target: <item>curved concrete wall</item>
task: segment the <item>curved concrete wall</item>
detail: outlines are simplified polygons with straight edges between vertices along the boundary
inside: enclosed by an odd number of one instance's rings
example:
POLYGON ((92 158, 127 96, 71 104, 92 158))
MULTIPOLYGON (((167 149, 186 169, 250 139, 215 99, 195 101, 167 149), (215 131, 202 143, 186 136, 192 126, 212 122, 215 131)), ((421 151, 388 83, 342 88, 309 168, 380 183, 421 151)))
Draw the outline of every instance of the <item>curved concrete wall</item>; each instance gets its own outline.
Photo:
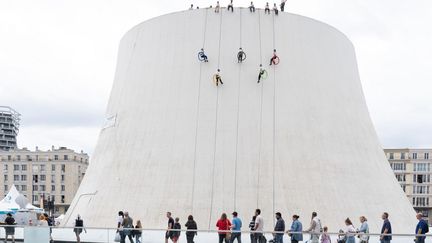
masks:
POLYGON ((293 213, 300 214, 306 226, 312 211, 317 211, 324 224, 334 231, 342 227, 345 217, 357 218, 361 215, 368 217, 371 228, 375 233, 381 225, 380 215, 384 210, 390 213, 395 232, 411 232, 415 222, 413 209, 396 181, 383 153, 369 116, 362 91, 353 46, 345 36, 330 26, 301 16, 283 13, 278 16, 266 15, 260 10, 252 14, 246 9, 235 9, 234 14, 223 10, 220 15, 205 9, 174 13, 146 21, 129 31, 121 41, 116 74, 107 112, 108 116, 116 116, 115 125, 102 130, 90 167, 66 217, 66 224, 71 225, 76 214, 81 214, 89 226, 114 226, 116 211, 128 210, 135 219, 142 219, 146 227, 166 227, 165 211, 171 211, 184 221, 189 213, 194 215, 201 229, 212 228, 222 212, 230 213, 235 209, 246 223, 256 208, 261 208, 266 222, 265 229, 272 229, 274 211, 280 211, 288 220, 293 213), (268 78, 260 84, 256 82, 260 62, 268 70, 268 78), (224 84, 217 89, 210 81, 219 66, 224 84), (281 62, 276 66, 268 67, 273 48, 277 49, 281 62), (209 63, 198 63, 197 53, 203 45, 209 58, 209 63), (240 45, 245 50, 248 59, 242 64, 237 64, 236 55, 240 45))

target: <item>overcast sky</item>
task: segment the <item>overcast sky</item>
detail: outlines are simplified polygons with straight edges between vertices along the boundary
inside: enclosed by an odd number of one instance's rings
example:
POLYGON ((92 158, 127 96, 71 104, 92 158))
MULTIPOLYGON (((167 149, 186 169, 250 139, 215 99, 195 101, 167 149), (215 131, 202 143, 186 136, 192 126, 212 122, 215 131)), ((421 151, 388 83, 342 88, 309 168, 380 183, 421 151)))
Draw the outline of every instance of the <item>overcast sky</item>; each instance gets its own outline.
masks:
MULTIPOLYGON (((130 28, 143 21, 162 14, 186 9, 192 3, 201 7, 214 5, 216 1, 191 1, 83 0, 0 0, 0 105, 11 106, 23 115, 18 142, 20 147, 49 149, 51 145, 69 147, 91 153, 95 147, 100 129, 104 121, 104 115, 114 75, 119 40, 130 28)), ((432 1, 428 0, 288 0, 286 8, 290 12, 317 19, 334 26, 346 34, 355 45, 362 82, 370 112, 378 134, 384 147, 432 147, 432 1)), ((249 2, 234 0, 234 6, 247 6, 249 2)), ((263 7, 266 1, 254 1, 256 7, 263 7)), ((226 6, 227 0, 220 3, 226 6)))

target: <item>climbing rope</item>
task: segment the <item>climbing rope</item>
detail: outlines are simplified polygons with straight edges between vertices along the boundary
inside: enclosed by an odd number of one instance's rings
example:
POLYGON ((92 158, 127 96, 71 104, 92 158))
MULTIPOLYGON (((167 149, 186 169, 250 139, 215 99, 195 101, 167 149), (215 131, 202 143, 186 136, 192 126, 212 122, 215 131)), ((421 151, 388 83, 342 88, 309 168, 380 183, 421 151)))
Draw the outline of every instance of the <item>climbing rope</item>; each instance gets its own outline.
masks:
MULTIPOLYGON (((215 120, 214 141, 214 151, 213 158, 212 179, 211 199, 210 212, 208 229, 210 230, 212 219, 213 207, 214 193, 215 173, 216 152, 217 144, 217 137, 218 117, 218 110, 219 92, 219 88, 216 88, 216 101, 215 120)), ((222 26, 222 14, 223 12, 221 10, 220 15, 220 27, 219 32, 220 30, 219 37, 219 46, 218 57, 218 61, 217 66, 219 71, 220 67, 220 58, 221 46, 222 26)))
MULTIPOLYGON (((193 173, 192 192, 191 213, 193 216, 193 210, 195 191, 196 170, 197 145, 198 133, 199 120, 199 116, 200 96, 200 91, 202 76, 202 63, 200 63, 199 73, 198 84, 198 93, 196 105, 196 116, 195 127, 196 125, 195 134, 194 154, 193 165, 193 173)), ((208 9, 206 9, 205 14, 205 18, 203 32, 204 33, 203 38, 203 43, 202 48, 204 48, 205 42, 207 19, 208 9)))
MULTIPOLYGON (((257 203, 256 208, 259 208, 259 197, 260 177, 260 171, 261 163, 262 157, 261 159, 262 139, 262 122, 263 102, 263 95, 264 85, 263 83, 261 87, 260 104, 260 114, 259 135, 259 147, 258 151, 259 151, 258 155, 257 178, 257 203)), ((262 65, 262 44, 261 37, 262 39, 261 32, 261 10, 258 10, 259 26, 259 41, 260 47, 259 45, 260 53, 260 65, 262 65)))
MULTIPOLYGON (((272 190, 273 196, 273 206, 272 204, 273 210, 273 216, 275 213, 275 150, 276 152, 275 145, 275 140, 276 126, 275 128, 276 122, 276 108, 275 110, 276 102, 276 68, 274 64, 273 69, 273 83, 274 81, 273 88, 273 130, 273 142, 272 161, 272 165, 273 173, 272 171, 273 177, 272 175, 273 183, 273 192, 272 190)), ((276 49, 275 38, 275 15, 273 15, 273 49, 276 49)))

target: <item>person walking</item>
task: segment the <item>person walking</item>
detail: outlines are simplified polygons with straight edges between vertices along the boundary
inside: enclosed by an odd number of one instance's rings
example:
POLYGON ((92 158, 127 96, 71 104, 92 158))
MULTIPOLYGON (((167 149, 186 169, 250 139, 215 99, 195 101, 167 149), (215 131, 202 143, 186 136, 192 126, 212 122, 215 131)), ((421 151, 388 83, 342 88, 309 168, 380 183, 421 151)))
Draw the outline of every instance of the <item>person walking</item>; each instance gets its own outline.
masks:
POLYGON ((142 225, 141 220, 137 220, 137 221, 134 232, 135 239, 136 243, 141 243, 142 237, 142 225))
POLYGON ((255 226, 256 217, 255 214, 252 218, 252 219, 249 224, 249 226, 248 226, 251 232, 250 233, 250 239, 251 243, 256 243, 256 241, 255 234, 253 233, 255 226))
POLYGON ((270 14, 270 9, 268 1, 265 6, 265 14, 270 14))
POLYGON ((359 230, 358 231, 359 235, 360 243, 368 243, 369 241, 369 235, 366 234, 369 234, 369 229, 366 217, 365 216, 361 216, 360 219, 361 225, 359 230))
POLYGON ((230 0, 230 3, 228 5, 227 10, 230 11, 230 9, 232 13, 233 11, 233 0, 230 0))
POLYGON ((265 71, 262 67, 262 64, 260 64, 259 75, 258 74, 258 79, 257 83, 261 83, 260 82, 262 78, 265 73, 265 71))
POLYGON ((186 232, 187 243, 194 243, 194 238, 197 234, 197 225, 192 215, 190 215, 188 216, 188 220, 185 225, 185 226, 188 231, 187 231, 186 232), (191 231, 188 230, 193 230, 191 231))
POLYGON ((123 228, 123 232, 124 232, 121 238, 121 242, 124 243, 125 243, 126 235, 131 243, 133 243, 134 242, 132 236, 132 231, 134 227, 133 223, 133 219, 130 217, 128 212, 124 212, 124 217, 123 221, 121 225, 123 228))
MULTIPOLYGON (((14 238, 15 232, 15 227, 4 227, 5 231, 5 242, 7 242, 9 237, 10 236, 11 236, 12 242, 15 243, 15 236, 14 238)), ((16 224, 14 219, 11 213, 7 213, 7 216, 4 221, 6 225, 11 225, 11 226, 16 224)))
POLYGON ((175 231, 173 232, 172 241, 175 243, 177 243, 180 237, 181 233, 181 224, 179 222, 179 218, 177 217, 176 216, 175 221, 173 228, 175 231))
POLYGON ((255 12, 255 8, 253 3, 251 0, 251 5, 250 3, 249 9, 251 13, 254 12, 255 12))
POLYGON ((355 235, 357 232, 353 225, 351 220, 348 217, 345 221, 346 228, 345 232, 346 236, 346 243, 355 243, 355 235))
POLYGON ((265 238, 263 234, 264 226, 264 221, 261 215, 261 211, 260 209, 256 209, 255 212, 256 219, 255 222, 254 231, 258 231, 255 234, 255 239, 257 243, 261 243, 263 242, 265 238))
POLYGON ((285 231, 285 221, 284 221, 280 212, 278 212, 275 214, 276 222, 274 229, 275 233, 274 234, 274 243, 283 243, 283 238, 285 231))
POLYGON ((276 16, 277 14, 278 16, 278 9, 276 3, 274 3, 273 10, 276 16))
POLYGON ((286 0, 281 0, 281 2, 280 6, 281 12, 284 12, 284 8, 285 6, 286 0))
POLYGON ((232 231, 231 236, 230 243, 233 243, 236 238, 237 240, 238 241, 236 242, 241 243, 241 232, 242 223, 241 219, 238 217, 238 213, 237 212, 233 212, 232 214, 233 216, 231 228, 233 232, 232 231))
POLYGON ((382 215, 383 225, 381 231, 380 242, 383 243, 390 243, 392 239, 392 236, 390 235, 385 235, 388 234, 392 234, 392 231, 391 224, 388 218, 389 216, 390 215, 386 212, 385 211, 382 215))
POLYGON ((217 3, 215 7, 215 13, 219 13, 220 9, 220 4, 218 0, 217 3))
POLYGON ((120 237, 120 239, 121 239, 124 232, 123 232, 121 224, 122 224, 124 218, 124 214, 123 211, 119 211, 118 213, 117 222, 117 229, 116 233, 118 233, 120 237))
POLYGON ((302 230, 303 232, 302 224, 299 220, 299 216, 297 215, 293 215, 292 218, 292 222, 289 232, 288 230, 289 235, 291 238, 291 243, 297 243, 301 241, 303 241, 303 237, 302 230))
POLYGON ((224 83, 222 81, 220 73, 220 69, 217 69, 217 72, 214 76, 214 80, 217 87, 219 84, 219 83, 223 85, 224 83))
POLYGON ((422 213, 418 213, 416 216, 417 220, 419 221, 416 227, 416 232, 414 232, 418 235, 423 235, 421 236, 416 236, 415 241, 417 243, 425 243, 426 236, 424 235, 429 232, 429 228, 427 222, 423 219, 423 215, 422 213))
POLYGON ((316 212, 313 212, 312 214, 312 218, 310 223, 310 227, 305 231, 310 232, 310 238, 309 242, 312 243, 318 243, 319 237, 320 237, 321 227, 321 223, 316 212))
POLYGON ((174 220, 171 216, 171 212, 167 212, 166 215, 166 216, 168 219, 168 225, 167 230, 165 236, 165 243, 168 243, 168 240, 172 237, 172 233, 171 229, 173 229, 174 224, 174 220))
POLYGON ((225 240, 225 243, 229 243, 229 240, 227 236, 229 229, 230 231, 231 224, 229 220, 227 219, 227 215, 224 213, 223 213, 218 221, 217 220, 216 227, 217 227, 219 231, 218 233, 219 239, 219 243, 223 243, 225 240))
POLYGON ((75 222, 74 230, 73 230, 76 236, 77 243, 80 243, 80 235, 82 232, 83 230, 86 234, 87 232, 85 228, 84 229, 84 224, 82 219, 81 219, 80 215, 77 215, 77 219, 76 217, 75 222))
POLYGON ((321 241, 319 242, 324 243, 331 243, 331 238, 329 234, 328 233, 328 227, 326 226, 324 226, 323 231, 323 233, 321 237, 321 241))

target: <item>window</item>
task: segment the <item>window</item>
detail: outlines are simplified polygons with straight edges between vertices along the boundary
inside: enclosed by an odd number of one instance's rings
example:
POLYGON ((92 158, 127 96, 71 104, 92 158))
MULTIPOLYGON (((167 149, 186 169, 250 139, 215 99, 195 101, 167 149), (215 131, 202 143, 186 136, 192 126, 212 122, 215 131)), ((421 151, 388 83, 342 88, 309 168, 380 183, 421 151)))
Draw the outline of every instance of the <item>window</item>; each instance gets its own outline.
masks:
POLYGON ((14 175, 14 181, 19 181, 20 177, 19 175, 14 175))
POLYGON ((61 187, 61 191, 64 192, 65 190, 65 185, 62 185, 61 187))
POLYGON ((4 171, 7 172, 8 170, 8 165, 6 164, 4 164, 4 171))
POLYGON ((430 164, 428 163, 414 163, 414 171, 426 172, 430 171, 430 164))
POLYGON ((417 153, 413 153, 412 155, 412 159, 417 159, 417 153))
POLYGON ((61 175, 61 180, 63 183, 65 179, 65 175, 61 175))
POLYGON ((17 160, 20 161, 21 160, 21 156, 19 155, 17 155, 17 160))
POLYGON ((401 189, 402 188, 405 193, 406 191, 406 185, 401 185, 401 189))
POLYGON ((12 156, 10 155, 8 155, 8 161, 11 161, 12 160, 12 156))
POLYGON ((424 155, 424 159, 427 160, 429 159, 429 153, 425 153, 424 155))
POLYGON ((54 171, 56 170, 56 165, 54 164, 52 164, 51 170, 54 171))
POLYGON ((32 196, 33 202, 38 202, 39 198, 38 199, 38 195, 34 195, 32 196))
POLYGON ((405 182, 406 180, 406 179, 405 175, 401 174, 397 174, 395 175, 398 182, 405 182))
POLYGON ((14 165, 14 171, 19 171, 20 166, 18 165, 14 165))
POLYGON ((64 160, 68 160, 68 155, 64 155, 64 160))
POLYGON ((54 160, 58 160, 58 155, 54 155, 54 160))
POLYGON ((429 183, 430 181, 430 175, 424 175, 426 174, 421 175, 417 174, 416 176, 416 173, 413 177, 413 182, 422 183, 429 183))
POLYGON ((21 175, 21 181, 27 181, 27 175, 21 175))
POLYGON ((27 186, 25 185, 21 185, 21 191, 27 191, 27 186))
POLYGON ((46 186, 45 185, 41 185, 40 187, 40 191, 44 192, 46 190, 46 186))
POLYGON ((40 175, 40 181, 46 181, 46 175, 40 175))
POLYGON ((394 159, 394 153, 389 153, 389 159, 392 160, 394 159))
POLYGON ((62 164, 61 166, 61 170, 64 174, 65 170, 65 164, 62 164))
POLYGON ((35 160, 38 161, 39 161, 39 155, 35 155, 35 160))
POLYGON ((32 189, 33 187, 33 191, 38 191, 38 185, 33 185, 32 189))
POLYGON ((4 185, 4 191, 7 192, 8 190, 8 185, 4 185))
POLYGON ((401 158, 402 160, 405 159, 405 153, 403 151, 401 154, 401 158))
POLYGON ((61 197, 61 203, 65 203, 65 196, 63 194, 61 197))
POLYGON ((413 200, 413 205, 416 206, 425 207, 429 205, 429 198, 423 197, 414 197, 413 200))
POLYGON ((26 160, 28 161, 32 161, 32 159, 30 155, 26 155, 26 160))
POLYGON ((52 185, 51 187, 51 191, 54 192, 55 192, 55 185, 52 185))
POLYGON ((406 169, 406 164, 404 163, 391 163, 391 168, 395 171, 405 171, 406 169))
POLYGON ((51 183, 55 183, 55 175, 51 175, 51 183))
POLYGON ((41 173, 43 171, 45 171, 45 165, 40 165, 40 169, 41 173))
POLYGON ((38 183, 38 178, 39 180, 38 175, 33 175, 33 181, 36 183, 38 183))
POLYGON ((8 180, 8 175, 4 175, 4 181, 7 182, 8 180))
POLYGON ((416 194, 429 194, 429 186, 427 186, 421 185, 423 186, 413 186, 413 193, 416 194))
POLYGON ((27 165, 26 164, 22 164, 21 167, 22 172, 23 171, 27 171, 27 165))

